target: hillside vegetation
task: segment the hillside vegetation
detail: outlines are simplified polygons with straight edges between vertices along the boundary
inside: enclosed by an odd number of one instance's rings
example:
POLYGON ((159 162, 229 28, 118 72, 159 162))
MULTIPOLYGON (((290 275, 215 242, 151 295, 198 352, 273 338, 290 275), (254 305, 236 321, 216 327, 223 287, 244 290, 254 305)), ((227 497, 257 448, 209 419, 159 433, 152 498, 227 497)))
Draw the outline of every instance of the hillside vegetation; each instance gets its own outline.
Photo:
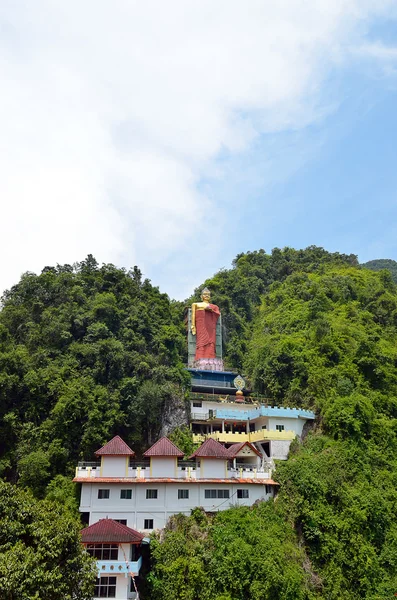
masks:
POLYGON ((128 273, 111 265, 99 266, 91 256, 80 264, 45 268, 39 276, 28 273, 4 296, 0 319, 0 474, 24 486, 29 486, 39 498, 44 495, 46 487, 56 475, 72 475, 79 458, 92 459, 92 453, 117 433, 126 437, 137 449, 155 441, 162 427, 162 413, 184 399, 180 386, 186 379, 182 361, 185 350, 184 324, 174 317, 174 308, 168 297, 143 279, 138 268, 128 273))
POLYGON ((397 589, 397 460, 397 293, 388 272, 377 273, 327 261, 317 269, 297 270, 282 281, 275 282, 261 297, 261 304, 249 325, 250 337, 244 340, 247 350, 244 364, 257 389, 272 397, 279 403, 313 408, 318 416, 315 428, 302 443, 293 445, 289 460, 278 465, 276 476, 281 485, 277 502, 262 509, 272 522, 282 524, 282 530, 276 534, 254 509, 234 509, 231 516, 217 515, 207 528, 205 535, 194 535, 192 541, 182 548, 178 546, 178 534, 195 527, 193 518, 166 532, 163 541, 154 553, 153 587, 158 594, 158 580, 165 582, 168 596, 183 600, 207 598, 204 592, 197 591, 202 583, 200 565, 209 560, 207 584, 213 596, 225 600, 257 600, 318 598, 355 600, 392 598, 397 589), (288 570, 283 563, 288 541, 293 540, 294 551, 288 551, 288 570), (213 568, 210 557, 219 544, 221 548, 213 568), (277 552, 269 534, 283 540, 277 552), (275 569, 278 573, 279 588, 271 588, 275 569), (219 526, 226 541, 223 545, 216 536, 219 526), (222 568, 228 571, 228 577, 222 577, 222 568), (259 550, 258 537, 265 542, 259 550), (255 535, 249 524, 253 519, 255 535))
POLYGON ((378 271, 386 269, 391 273, 392 278, 395 283, 397 283, 397 261, 390 259, 377 259, 366 262, 362 266, 366 268, 374 271, 378 271))
MULTIPOLYGON (((357 258, 312 247, 301 251, 291 249, 251 252, 237 256, 230 270, 223 270, 204 282, 212 290, 212 301, 222 309, 227 364, 247 374, 257 392, 265 393, 277 403, 313 409, 317 416, 314 428, 301 443, 293 443, 289 460, 278 465, 275 476, 281 484, 278 500, 249 509, 237 508, 210 517, 198 510, 190 517, 173 518, 163 536, 152 544, 153 563, 145 598, 160 600, 309 600, 318 599, 371 600, 395 597, 397 583, 397 291, 388 271, 374 272, 358 266, 357 258)), ((4 297, 0 320, 0 425, 1 475, 18 486, 30 488, 38 498, 46 497, 68 506, 72 515, 76 507, 70 482, 77 459, 92 457, 92 452, 117 432, 138 450, 158 437, 166 413, 183 404, 188 383, 183 367, 186 355, 183 309, 194 298, 198 298, 199 290, 185 303, 172 302, 135 269, 128 272, 110 265, 99 267, 91 256, 77 265, 48 267, 39 275, 27 274, 4 297)), ((187 433, 175 433, 174 439, 185 438, 187 433)))

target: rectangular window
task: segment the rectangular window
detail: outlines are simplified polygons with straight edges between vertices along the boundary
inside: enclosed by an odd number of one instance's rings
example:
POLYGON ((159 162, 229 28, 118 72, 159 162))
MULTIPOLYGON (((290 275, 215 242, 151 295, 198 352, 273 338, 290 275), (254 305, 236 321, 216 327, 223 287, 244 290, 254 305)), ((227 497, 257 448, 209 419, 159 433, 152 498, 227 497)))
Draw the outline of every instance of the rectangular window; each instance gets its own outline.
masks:
POLYGON ((237 498, 240 499, 245 499, 249 498, 249 490, 247 489, 237 489, 237 498))
POLYGON ((187 489, 178 489, 178 499, 188 499, 189 497, 189 490, 187 489))
POLYGON ((219 490, 205 490, 205 498, 207 499, 218 498, 222 499, 223 498, 229 498, 230 496, 230 490, 228 489, 221 489, 219 490))
POLYGON ((115 519, 113 520, 123 525, 127 526, 127 519, 115 519))
POLYGON ((217 490, 207 490, 209 489, 205 490, 205 498, 207 499, 216 498, 217 496, 217 490))
POLYGON ((217 490, 217 497, 220 498, 229 498, 230 496, 230 491, 227 489, 220 489, 222 490, 217 490))
POLYGON ((144 522, 144 529, 147 530, 153 530, 154 526, 154 520, 152 519, 145 519, 144 522))
POLYGON ((157 499, 158 497, 158 490, 156 489, 147 489, 146 492, 146 499, 157 499))
POLYGON ((140 548, 141 547, 137 544, 131 544, 130 559, 131 562, 137 562, 141 555, 140 548))
POLYGON ((193 407, 197 408, 201 408, 202 406, 202 402, 200 401, 194 401, 193 403, 193 407))
POLYGON ((108 489, 98 489, 98 499, 109 499, 110 495, 110 490, 108 489))
POLYGON ((116 577, 101 577, 97 578, 94 592, 94 597, 107 598, 116 598, 116 577))
POLYGON ((118 560, 118 544, 88 544, 86 547, 87 552, 93 557, 99 560, 118 560))
POLYGON ((272 486, 266 484, 265 487, 266 494, 270 494, 271 496, 272 492, 272 486))
POLYGON ((132 489, 122 489, 120 492, 120 498, 123 499, 131 499, 132 497, 132 489))
POLYGON ((280 431, 284 431, 284 425, 276 425, 276 430, 282 432, 280 431))

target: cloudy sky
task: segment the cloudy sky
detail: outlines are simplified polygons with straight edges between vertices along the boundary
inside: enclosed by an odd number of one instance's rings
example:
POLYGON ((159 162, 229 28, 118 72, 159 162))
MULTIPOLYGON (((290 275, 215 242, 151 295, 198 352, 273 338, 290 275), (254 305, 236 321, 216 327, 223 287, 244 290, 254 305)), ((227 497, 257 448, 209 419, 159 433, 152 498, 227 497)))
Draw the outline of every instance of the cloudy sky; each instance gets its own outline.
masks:
POLYGON ((127 267, 138 264, 146 276, 172 296, 182 298, 221 267, 228 267, 237 252, 272 247, 320 245, 330 250, 358 254, 361 261, 397 256, 397 0, 147 0, 92 0, 61 2, 50 0, 3 0, 0 5, 0 249, 1 253, 0 290, 13 286, 24 271, 39 272, 44 266, 80 261, 90 252, 100 261, 127 267))

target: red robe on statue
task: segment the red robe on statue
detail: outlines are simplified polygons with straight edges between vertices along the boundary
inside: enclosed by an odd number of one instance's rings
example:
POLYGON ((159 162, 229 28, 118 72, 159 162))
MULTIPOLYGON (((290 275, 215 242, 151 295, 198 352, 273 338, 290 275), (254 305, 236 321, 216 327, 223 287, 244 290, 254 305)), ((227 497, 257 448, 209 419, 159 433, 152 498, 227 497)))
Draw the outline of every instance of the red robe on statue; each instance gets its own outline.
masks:
POLYGON ((209 304, 207 309, 197 310, 195 314, 196 336, 196 352, 195 359, 197 360, 203 358, 216 358, 216 327, 220 312, 218 306, 211 304, 209 304))

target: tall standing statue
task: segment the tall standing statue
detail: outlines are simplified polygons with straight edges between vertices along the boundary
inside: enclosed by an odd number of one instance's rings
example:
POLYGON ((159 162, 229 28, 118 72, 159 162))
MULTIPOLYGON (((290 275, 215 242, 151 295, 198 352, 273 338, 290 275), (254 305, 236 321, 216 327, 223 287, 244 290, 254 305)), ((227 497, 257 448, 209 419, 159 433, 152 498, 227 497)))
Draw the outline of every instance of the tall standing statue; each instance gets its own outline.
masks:
POLYGON ((206 287, 201 294, 202 301, 193 303, 191 307, 191 315, 190 319, 191 333, 195 338, 195 355, 194 359, 196 367, 208 368, 216 370, 220 370, 224 367, 220 356, 217 357, 217 324, 221 313, 219 307, 210 303, 210 292, 206 287))

